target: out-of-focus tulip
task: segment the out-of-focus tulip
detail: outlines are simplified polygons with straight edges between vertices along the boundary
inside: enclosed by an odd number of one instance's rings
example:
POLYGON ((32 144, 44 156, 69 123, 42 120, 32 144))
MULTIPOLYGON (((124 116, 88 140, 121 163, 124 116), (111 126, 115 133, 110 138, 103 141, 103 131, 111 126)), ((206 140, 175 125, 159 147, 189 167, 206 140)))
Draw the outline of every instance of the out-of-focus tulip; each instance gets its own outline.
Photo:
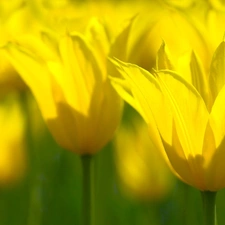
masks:
POLYGON ((52 134, 57 142, 64 148, 80 154, 93 154, 100 150, 112 137, 117 126, 120 121, 122 101, 115 91, 112 87, 107 77, 106 62, 109 49, 108 40, 103 27, 96 19, 91 20, 86 34, 74 33, 68 33, 55 39, 54 37, 45 33, 42 40, 38 38, 30 36, 20 41, 20 44, 14 42, 7 45, 6 50, 8 57, 32 91, 38 103, 43 116, 52 134))
POLYGON ((5 186, 12 185, 18 182, 24 177, 27 166, 27 160, 26 155, 24 135, 25 129, 24 119, 22 111, 17 99, 12 98, 5 102, 0 104, 0 126, 1 130, 0 135, 1 136, 0 143, 0 185, 5 186))
POLYGON ((120 36, 122 40, 118 41, 112 46, 117 50, 113 52, 112 56, 124 61, 136 64, 150 71, 155 67, 156 56, 159 48, 163 40, 167 44, 170 51, 174 67, 174 69, 189 81, 191 80, 191 72, 189 66, 189 62, 187 59, 191 57, 192 51, 193 49, 202 62, 204 71, 209 72, 210 61, 214 51, 222 39, 225 27, 224 26, 225 13, 219 12, 212 8, 211 9, 208 1, 199 1, 194 4, 190 3, 191 7, 184 8, 183 10, 178 10, 172 7, 153 3, 149 6, 150 11, 140 13, 132 20, 120 36))
POLYGON ((219 11, 225 11, 225 6, 224 1, 220 0, 209 0, 210 6, 215 9, 219 11))
POLYGON ((174 62, 176 67, 178 71, 183 72, 183 68, 185 67, 184 71, 189 65, 183 64, 180 60, 188 55, 190 56, 192 49, 196 49, 195 50, 201 58, 204 63, 204 65, 208 65, 209 59, 210 61, 208 46, 207 48, 206 42, 199 33, 195 26, 188 19, 185 15, 173 9, 165 9, 163 10, 159 10, 157 16, 154 20, 147 14, 140 15, 137 19, 134 24, 130 35, 133 40, 129 50, 128 57, 128 61, 136 64, 148 70, 151 70, 153 66, 154 68, 157 52, 162 42, 165 41, 168 45, 170 50, 173 54, 174 62), (140 34, 135 32, 137 26, 142 27, 140 30, 140 34))
POLYGON ((39 21, 46 27, 51 27, 49 28, 55 30, 59 33, 65 33, 65 31, 73 31, 83 32, 89 21, 93 17, 98 17, 105 26, 106 32, 110 40, 115 38, 119 32, 121 32, 128 20, 138 14, 142 11, 147 8, 151 8, 151 4, 147 1, 130 1, 128 5, 126 1, 109 1, 105 0, 101 1, 72 1, 64 0, 56 1, 48 0, 44 1, 36 0, 28 1, 31 12, 33 12, 37 19, 39 21))
MULTIPOLYGON (((7 42, 25 33, 35 33, 40 27, 37 22, 34 18, 29 10, 29 8, 24 5, 24 1, 19 0, 15 1, 0 1, 0 13, 1 11, 0 20, 0 47, 4 46, 7 42)), ((21 79, 16 71, 12 66, 8 60, 4 52, 0 50, 0 95, 6 94, 11 91, 20 90, 24 90, 26 87, 25 83, 21 79)))
POLYGON ((143 121, 138 118, 134 118, 132 122, 127 125, 123 124, 118 131, 116 136, 115 143, 115 160, 117 168, 120 183, 123 191, 130 197, 145 201, 150 201, 163 199, 171 190, 174 184, 174 180, 170 171, 158 149, 156 149, 149 136, 147 126, 143 121))
POLYGON ((222 42, 217 49, 212 60, 208 83, 206 83, 210 88, 210 94, 203 99, 202 92, 204 84, 199 77, 206 76, 202 72, 200 62, 194 57, 192 57, 192 75, 199 81, 194 84, 189 83, 176 73, 168 70, 156 71, 152 74, 135 65, 123 63, 117 60, 113 62, 119 72, 124 79, 117 78, 113 78, 114 85, 120 95, 137 109, 145 119, 148 124, 152 138, 156 146, 161 146, 162 142, 167 156, 177 176, 188 184, 193 186, 203 191, 216 191, 225 187, 225 171, 223 158, 225 157, 224 145, 225 135, 224 129, 225 113, 225 81, 224 76, 225 60, 224 56, 225 48, 225 42, 222 42))
POLYGON ((186 0, 182 1, 176 0, 163 0, 161 1, 167 4, 172 6, 173 7, 181 8, 182 9, 186 9, 192 7, 193 4, 197 4, 195 2, 195 0, 186 0))

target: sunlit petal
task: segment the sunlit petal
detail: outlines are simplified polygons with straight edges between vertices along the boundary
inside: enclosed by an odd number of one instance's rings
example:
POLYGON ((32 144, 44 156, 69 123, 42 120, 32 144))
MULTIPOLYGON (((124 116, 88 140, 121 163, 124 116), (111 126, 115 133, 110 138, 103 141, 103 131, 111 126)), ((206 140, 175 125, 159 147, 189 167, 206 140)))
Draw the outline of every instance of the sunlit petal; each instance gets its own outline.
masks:
POLYGON ((213 101, 216 98, 219 92, 225 83, 225 59, 224 61, 225 55, 225 42, 223 41, 218 47, 214 54, 211 65, 210 72, 209 80, 210 88, 212 95, 213 101))
POLYGON ((42 60, 26 50, 20 46, 15 44, 8 44, 7 48, 8 54, 7 55, 13 65, 18 71, 21 75, 26 83, 31 88, 34 95, 40 105, 40 108, 45 118, 54 118, 56 115, 56 109, 53 100, 50 85, 50 77, 42 60))

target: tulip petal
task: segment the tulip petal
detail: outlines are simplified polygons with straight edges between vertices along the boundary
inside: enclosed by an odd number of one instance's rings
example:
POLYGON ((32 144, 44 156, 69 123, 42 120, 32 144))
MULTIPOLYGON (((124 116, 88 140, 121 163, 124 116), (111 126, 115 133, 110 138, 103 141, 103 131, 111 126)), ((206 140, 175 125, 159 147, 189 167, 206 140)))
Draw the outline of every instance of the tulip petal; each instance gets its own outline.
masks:
POLYGON ((210 96, 208 84, 207 78, 200 61, 197 56, 194 52, 192 52, 191 59, 190 67, 191 69, 192 83, 193 85, 200 94, 204 100, 206 105, 207 105, 207 108, 210 109, 212 104, 210 101, 210 96))
MULTIPOLYGON (((110 78, 112 85, 119 94, 119 95, 123 96, 123 99, 135 109, 138 111, 139 111, 138 108, 137 103, 134 98, 130 89, 129 83, 125 80, 123 80, 119 78, 115 78, 110 76, 109 78, 110 78)), ((144 118, 145 116, 144 114, 139 112, 144 118)))
POLYGON ((195 178, 196 186, 204 188, 204 180, 202 180, 202 163, 200 163, 199 158, 202 154, 203 141, 206 127, 208 120, 208 113, 207 109, 203 100, 199 94, 193 86, 186 82, 183 78, 176 74, 171 71, 161 71, 157 72, 157 76, 160 82, 161 88, 170 103, 171 109, 173 116, 174 120, 174 124, 176 128, 177 138, 179 141, 181 146, 176 146, 175 141, 172 146, 178 155, 180 153, 177 151, 183 151, 186 159, 190 166, 192 173, 193 177, 195 178))
MULTIPOLYGON (((141 112, 149 126, 150 136, 154 143, 163 153, 164 157, 168 160, 169 158, 169 165, 178 177, 186 182, 193 185, 194 184, 203 187, 202 182, 197 175, 195 178, 194 174, 193 167, 188 160, 192 163, 194 156, 191 160, 189 153, 182 148, 187 146, 181 146, 180 142, 178 138, 174 138, 174 132, 177 133, 172 116, 172 112, 168 105, 168 103, 161 90, 160 84, 154 76, 148 72, 134 65, 122 62, 118 60, 110 60, 115 64, 117 69, 129 84, 130 88, 129 93, 126 91, 124 86, 119 88, 117 87, 121 96, 125 97, 125 100, 132 98, 132 101, 140 106, 135 108, 140 112, 139 107, 142 111, 141 112), (161 137, 164 144, 166 152, 162 146, 161 137), (180 172, 178 168, 182 164, 182 169, 180 172), (161 136, 159 138, 159 131, 161 136), (128 94, 129 98, 127 96, 128 94)), ((114 78, 115 83, 119 78, 114 78)), ((170 79, 175 79, 172 75, 170 79)), ((178 133, 177 136, 180 138, 178 133)), ((176 82, 179 83, 179 80, 176 82)))
POLYGON ((166 152, 169 161, 173 169, 173 173, 175 171, 176 176, 184 182, 192 186, 197 187, 200 189, 203 189, 203 181, 197 176, 195 176, 195 172, 193 170, 192 166, 190 166, 190 161, 192 161, 195 159, 189 157, 188 160, 186 157, 182 146, 181 145, 174 123, 173 130, 173 138, 172 143, 171 145, 167 144, 169 143, 163 142, 166 152))
POLYGON ((223 41, 219 46, 215 52, 213 57, 210 70, 210 74, 209 79, 210 89, 212 92, 213 101, 214 101, 221 89, 225 83, 225 59, 224 61, 225 55, 225 42, 223 41))
POLYGON ((222 160, 225 156, 225 151, 224 153, 225 145, 225 138, 222 139, 220 143, 216 149, 216 143, 215 136, 214 132, 212 128, 212 122, 210 117, 210 120, 206 129, 203 150, 204 148, 203 155, 204 160, 203 164, 204 168, 205 186, 206 186, 205 190, 214 191, 216 191, 225 187, 225 174, 220 171, 225 171, 225 165, 223 160, 222 160))
POLYGON ((135 65, 127 63, 124 63, 118 60, 114 59, 115 60, 111 60, 117 67, 117 69, 125 79, 127 83, 128 81, 130 86, 130 91, 133 97, 136 101, 136 108, 142 115, 145 119, 147 123, 154 124, 157 120, 157 125, 164 139, 171 143, 172 138, 170 134, 168 137, 168 135, 172 129, 172 121, 171 117, 167 119, 166 116, 170 114, 163 115, 164 112, 167 108, 166 101, 164 101, 163 96, 158 83, 154 76, 147 71, 135 65), (159 117, 163 114, 162 118, 159 117), (141 110, 140 112, 139 107, 141 110))
POLYGON ((167 69, 169 70, 173 70, 174 68, 170 58, 171 58, 171 57, 168 50, 166 44, 165 46, 165 42, 163 42, 158 51, 156 59, 156 69, 159 70, 167 69))
POLYGON ((53 101, 52 92, 51 94, 50 74, 47 72, 45 63, 40 57, 35 57, 32 53, 26 50, 19 45, 15 43, 9 43, 5 48, 5 50, 9 59, 12 64, 20 74, 33 93, 39 105, 44 118, 52 118, 56 117, 56 109, 53 101))
POLYGON ((103 84, 102 90, 103 94, 103 98, 99 107, 99 110, 98 119, 92 118, 92 121, 96 121, 94 126, 88 129, 93 129, 93 134, 95 134, 95 137, 93 138, 93 142, 96 149, 101 149, 112 137, 120 121, 122 113, 122 109, 123 103, 121 98, 120 97, 113 88, 109 80, 105 80, 107 81, 103 84), (102 138, 104 135, 104 139, 102 138), (105 113, 100 113, 103 112, 105 113))
POLYGON ((125 80, 118 78, 113 78, 112 82, 114 86, 120 95, 129 103, 134 106, 136 110, 140 113, 145 120, 148 125, 149 129, 150 136, 155 146, 161 151, 164 156, 164 158, 168 161, 162 144, 161 135, 166 142, 172 144, 172 118, 170 113, 166 113, 168 108, 165 101, 156 79, 155 79, 153 75, 137 66, 130 64, 122 62, 116 59, 109 60, 115 65, 118 71, 125 80), (127 85, 129 88, 127 91, 127 85))
POLYGON ((215 148, 218 148, 220 145, 225 135, 225 103, 224 105, 225 99, 225 86, 223 86, 216 99, 212 108, 212 110, 210 116, 210 120, 209 120, 215 139, 215 148))
POLYGON ((98 64, 101 69, 101 71, 105 71, 103 73, 103 75, 107 76, 106 67, 106 55, 108 55, 109 50, 109 46, 110 46, 108 38, 106 34, 106 29, 100 21, 95 17, 93 17, 90 22, 87 30, 86 35, 89 44, 90 43, 93 47, 95 50, 96 48, 96 59, 98 62, 98 64))
POLYGON ((173 113, 176 127, 179 138, 183 147, 187 152, 187 154, 194 156, 202 153, 202 147, 205 130, 208 120, 208 112, 204 102, 202 98, 193 86, 186 82, 182 77, 175 73, 171 71, 157 71, 157 77, 160 82, 161 89, 167 97, 171 107, 172 113, 173 113), (198 124, 198 126, 195 125, 198 124))
POLYGON ((93 93, 93 89, 98 87, 95 85, 101 85, 102 81, 102 73, 97 63, 92 49, 82 36, 72 36, 66 35, 61 41, 59 46, 62 59, 65 70, 66 75, 64 79, 66 79, 66 90, 68 100, 71 105, 77 110, 84 115, 88 115, 88 111, 90 106, 91 97, 93 93), (77 86, 74 89, 74 83, 77 86))
POLYGON ((126 25, 126 26, 122 31, 116 38, 112 44, 110 50, 109 56, 114 57, 120 58, 122 60, 126 61, 128 57, 129 43, 130 34, 132 27, 134 19, 135 21, 136 16, 134 16, 134 17, 130 19, 126 25), (126 43, 125 45, 123 44, 126 43))

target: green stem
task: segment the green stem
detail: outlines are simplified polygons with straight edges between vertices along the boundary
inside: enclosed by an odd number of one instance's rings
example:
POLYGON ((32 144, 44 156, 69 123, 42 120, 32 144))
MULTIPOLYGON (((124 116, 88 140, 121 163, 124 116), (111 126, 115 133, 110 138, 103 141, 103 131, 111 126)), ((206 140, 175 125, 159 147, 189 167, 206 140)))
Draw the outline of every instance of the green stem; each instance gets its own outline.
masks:
POLYGON ((216 193, 218 192, 204 191, 200 193, 202 194, 203 207, 203 211, 204 225, 217 225, 216 210, 216 193))
POLYGON ((139 220, 140 221, 139 224, 148 225, 149 223, 151 224, 158 225, 160 224, 159 207, 159 202, 155 201, 157 202, 151 201, 153 202, 145 202, 139 207, 141 211, 140 213, 139 220))
POLYGON ((92 155, 82 155, 81 157, 83 173, 83 196, 82 203, 83 201, 82 216, 82 225, 94 225, 94 159, 92 155))

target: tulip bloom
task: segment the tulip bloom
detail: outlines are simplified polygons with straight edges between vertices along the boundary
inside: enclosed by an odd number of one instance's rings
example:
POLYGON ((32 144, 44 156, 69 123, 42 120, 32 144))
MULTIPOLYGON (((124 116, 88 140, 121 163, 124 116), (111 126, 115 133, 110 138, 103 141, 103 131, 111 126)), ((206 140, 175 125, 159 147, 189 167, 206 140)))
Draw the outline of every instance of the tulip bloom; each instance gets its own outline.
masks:
MULTIPOLYGON (((38 30, 38 26, 31 13, 29 12, 28 7, 24 6, 22 1, 1 1, 0 4, 1 13, 0 18, 0 47, 4 46, 9 40, 13 39, 19 35, 26 33, 33 33, 38 30)), ((25 90, 26 86, 5 55, 2 50, 0 53, 0 60, 1 64, 0 69, 0 95, 3 95, 13 90, 25 90)))
POLYGON ((64 148, 80 154, 93 154, 102 148, 111 138, 120 120, 121 108, 121 100, 111 85, 107 78, 106 65, 106 58, 108 51, 108 44, 106 36, 103 26, 94 18, 90 24, 89 28, 86 35, 75 33, 68 33, 57 38, 47 34, 42 34, 42 39, 35 37, 28 37, 25 41, 21 39, 18 43, 9 43, 5 49, 10 61, 30 88, 36 99, 47 126, 57 142, 64 148))
POLYGON ((202 191, 216 191, 225 187, 225 166, 224 162, 225 152, 225 133, 224 129, 225 119, 225 85, 224 73, 225 63, 225 59, 224 55, 225 49, 225 42, 222 42, 217 49, 212 60, 210 73, 206 83, 201 81, 206 77, 202 69, 201 64, 198 59, 194 54, 191 59, 193 84, 186 81, 178 74, 169 70, 161 70, 151 73, 135 65, 129 64, 116 60, 112 60, 122 78, 114 77, 112 81, 119 94, 135 108, 139 111, 149 126, 150 134, 156 146, 160 149, 164 148, 166 157, 170 164, 175 174, 182 180, 188 184, 197 188, 202 191))
MULTIPOLYGON (((184 14, 180 13, 178 10, 166 8, 159 4, 154 3, 149 7, 153 8, 151 12, 144 13, 144 12, 135 17, 133 20, 123 32, 121 36, 123 39, 123 46, 126 42, 126 57, 121 57, 121 54, 114 54, 113 56, 121 60, 134 63, 150 71, 155 64, 157 52, 163 40, 167 43, 172 53, 173 51, 174 62, 176 62, 176 69, 180 64, 179 60, 183 57, 190 54, 193 48, 197 52, 203 61, 204 65, 208 66, 211 56, 209 47, 200 29, 205 25, 199 22, 193 23, 193 19, 188 16, 188 13, 184 14), (195 27, 197 23, 199 27, 195 27)), ((186 71, 181 66, 178 71, 186 71)), ((119 48, 117 44, 115 48, 119 48)), ((192 15, 193 18, 195 15, 192 15)))
POLYGON ((203 69, 209 73, 210 62, 213 54, 219 43, 223 37, 225 28, 224 24, 225 12, 219 12, 212 8, 211 9, 208 1, 199 1, 192 5, 193 1, 173 1, 167 0, 166 2, 175 6, 182 5, 184 6, 183 10, 177 10, 172 7, 164 7, 158 3, 153 3, 149 6, 152 10, 145 13, 143 12, 139 14, 129 23, 120 36, 121 42, 115 43, 113 48, 117 50, 113 52, 112 56, 117 58, 123 61, 130 62, 150 71, 154 67, 158 50, 163 40, 168 44, 168 48, 172 53, 173 64, 176 71, 189 79, 191 75, 190 73, 189 62, 186 58, 189 58, 193 48, 201 60, 203 65, 203 69), (192 7, 184 7, 186 5, 188 5, 192 7))
POLYGON ((147 132, 147 125, 141 120, 137 116, 129 120, 129 124, 122 124, 115 137, 115 161, 121 186, 122 191, 127 195, 131 197, 145 201, 162 200, 169 192, 173 188, 174 181, 168 168, 160 153, 153 144, 147 132))
POLYGON ((1 131, 0 136, 1 134, 0 145, 0 186, 7 186, 12 185, 20 181, 24 177, 27 167, 27 161, 25 143, 24 137, 25 129, 24 119, 23 117, 22 110, 19 105, 17 99, 11 96, 5 102, 0 104, 0 125, 1 131))

